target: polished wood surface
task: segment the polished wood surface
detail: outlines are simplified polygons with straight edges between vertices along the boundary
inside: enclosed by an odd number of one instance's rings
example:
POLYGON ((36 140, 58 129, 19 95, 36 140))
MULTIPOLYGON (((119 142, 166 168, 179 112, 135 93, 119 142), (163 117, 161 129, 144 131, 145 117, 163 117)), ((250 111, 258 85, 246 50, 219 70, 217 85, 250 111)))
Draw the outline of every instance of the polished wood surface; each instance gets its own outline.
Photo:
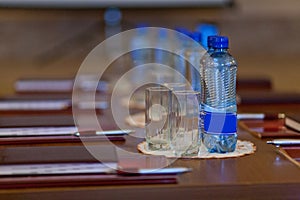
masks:
MULTIPOLYGON (((193 168, 192 172, 184 174, 178 176, 178 184, 174 185, 157 185, 113 186, 73 187, 34 189, 23 189, 1 190, 0 195, 1 199, 53 199, 53 196, 62 199, 97 199, 101 197, 101 199, 115 199, 119 198, 128 199, 152 199, 155 197, 159 198, 190 199, 212 198, 223 199, 295 199, 299 198, 300 194, 299 188, 300 184, 300 171, 298 167, 280 154, 276 153, 276 148, 265 143, 265 141, 255 138, 248 133, 239 130, 239 138, 243 140, 248 140, 253 142, 257 147, 257 151, 253 154, 238 158, 220 159, 195 160, 185 159, 179 159, 171 165, 174 166, 184 166, 193 168)), ((121 144, 118 146, 136 153, 136 145, 139 141, 134 138, 128 138, 125 144, 121 144)))
MULTIPOLYGON (((191 167, 194 171, 184 174, 178 175, 178 184, 140 185, 93 186, 49 188, 14 189, 0 190, 0 199, 54 199, 86 199, 108 199, 143 199, 164 198, 168 199, 172 198, 177 199, 206 199, 204 198, 215 199, 297 199, 300 195, 300 171, 299 167, 277 152, 276 147, 266 144, 266 140, 257 139, 249 133, 239 129, 238 134, 240 140, 248 140, 254 143, 257 148, 256 152, 253 154, 235 158, 219 159, 179 159, 172 163, 171 166, 191 167)), ((138 153, 136 146, 139 142, 143 141, 144 129, 137 129, 137 133, 126 137, 126 142, 117 142, 113 144, 126 152, 138 153)), ((113 120, 110 109, 103 112, 99 117, 99 122, 103 124, 112 124, 113 120)), ((114 106, 122 106, 120 103, 114 106)), ((123 117, 124 113, 118 113, 123 117)), ((132 160, 136 159, 133 155, 132 160)))
MULTIPOLYGON (((258 149, 254 154, 236 158, 198 160, 178 159, 171 166, 182 166, 191 167, 194 171, 178 176, 178 184, 97 186, 15 189, 0 190, 0 199, 40 200, 57 199, 152 199, 282 199, 300 199, 300 168, 276 151, 276 147, 266 144, 266 141, 254 137, 246 131, 238 130, 239 139, 252 141, 258 149)), ((173 28, 177 25, 183 25, 192 29, 196 23, 204 21, 213 21, 219 24, 223 34, 228 35, 232 38, 232 53, 239 61, 239 76, 256 77, 263 75, 269 76, 273 80, 275 90, 299 92, 299 21, 298 2, 292 0, 286 1, 268 1, 260 4, 256 1, 248 1, 242 0, 237 2, 237 7, 224 9, 190 9, 154 10, 124 10, 124 30, 135 27, 136 23, 146 21, 155 26, 161 26, 173 28), (278 41, 282 45, 277 47, 278 41), (270 9, 270 4, 275 6, 270 9)), ((0 14, 2 39, 0 51, 2 81, 0 95, 12 94, 14 81, 23 77, 74 77, 81 63, 90 50, 104 39, 103 28, 103 10, 38 10, 6 9, 2 8, 0 14)), ((283 112, 300 110, 299 104, 267 104, 263 105, 239 105, 239 112, 283 112)), ((125 142, 114 142, 118 147, 127 151, 137 153, 136 145, 143 140, 144 129, 137 129, 136 137, 128 136, 125 142)), ((117 127, 109 109, 99 115, 99 120, 107 129, 117 127)), ((62 146, 75 145, 71 143, 57 144, 46 144, 62 146)), ((123 119, 126 115, 120 111, 118 118, 123 119)))

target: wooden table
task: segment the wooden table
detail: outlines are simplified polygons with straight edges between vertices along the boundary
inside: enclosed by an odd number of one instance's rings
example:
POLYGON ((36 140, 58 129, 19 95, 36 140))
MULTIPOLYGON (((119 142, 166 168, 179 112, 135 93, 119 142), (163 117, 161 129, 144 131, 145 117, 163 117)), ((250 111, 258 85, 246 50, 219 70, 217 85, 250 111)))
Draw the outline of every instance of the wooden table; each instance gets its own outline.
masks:
MULTIPOLYGON (((172 165, 189 167, 194 168, 192 172, 184 174, 178 176, 178 184, 142 185, 129 186, 125 185, 121 186, 77 187, 51 188, 35 189, 12 189, 0 191, 0 199, 41 199, 45 200, 50 199, 146 199, 152 199, 156 198, 163 199, 252 199, 299 199, 300 195, 300 169, 284 157, 277 153, 275 147, 266 144, 265 141, 255 138, 251 135, 243 131, 239 130, 239 138, 243 140, 247 140, 251 141, 257 146, 257 150, 254 154, 237 158, 199 160, 179 159, 172 165)), ((132 137, 128 137, 125 143, 118 144, 118 146, 125 149, 137 153, 136 144, 142 140, 132 137)))
MULTIPOLYGON (((14 189, 0 190, 0 199, 41 199, 45 200, 52 199, 70 199, 74 200, 79 199, 152 199, 156 198, 163 199, 300 199, 300 168, 294 164, 276 151, 276 147, 266 144, 266 141, 256 138, 249 133, 239 129, 238 134, 239 139, 252 141, 257 146, 257 151, 253 154, 237 158, 217 159, 209 159, 205 160, 201 159, 178 159, 171 166, 180 166, 192 168, 192 172, 178 175, 178 184, 129 185, 107 186, 61 187, 49 188, 14 189)), ((126 141, 114 143, 120 148, 132 152, 138 153, 136 146, 140 142, 144 140, 142 138, 127 136, 126 141)), ((112 116, 111 109, 106 109, 102 114, 98 116, 98 120, 106 126, 115 127, 114 120, 112 116)), ((119 111, 118 118, 124 119, 126 115, 121 109, 121 103, 115 105, 119 111)), ((143 135, 144 129, 137 129, 137 135, 143 135)), ((62 144, 66 146, 72 144, 62 144)))
MULTIPOLYGON (((0 199, 18 199, 22 200, 31 199, 45 200, 52 199, 70 199, 75 200, 80 199, 141 199, 145 200, 150 199, 230 199, 300 199, 300 169, 284 157, 277 153, 275 147, 267 144, 262 140, 255 138, 247 132, 239 130, 239 139, 252 141, 257 146, 257 150, 254 154, 238 158, 199 160, 178 160, 172 165, 177 166, 184 166, 193 168, 192 172, 184 174, 178 176, 178 184, 144 185, 103 186, 81 187, 69 187, 29 189, 18 189, 0 190, 0 199)), ((220 15, 219 20, 225 29, 225 33, 230 34, 235 40, 237 44, 245 38, 246 33, 254 34, 248 29, 244 29, 245 23, 253 20, 251 14, 247 22, 245 17, 226 17, 220 15), (230 30, 245 30, 243 31, 235 31, 234 33, 230 30), (241 38, 239 41, 235 38, 241 38), (239 18, 241 21, 236 22, 239 18)), ((241 69, 244 74, 248 74, 247 68, 253 70, 254 65, 257 69, 252 72, 254 74, 263 67, 271 66, 265 70, 272 69, 278 70, 276 78, 281 80, 284 86, 292 83, 288 81, 282 81, 282 74, 280 74, 283 66, 274 67, 275 61, 272 59, 264 59, 273 64, 259 63, 253 63, 254 58, 251 56, 251 62, 248 62, 249 56, 249 49, 245 48, 235 49, 234 55, 241 58, 241 63, 245 64, 241 69), (244 57, 237 53, 242 49, 247 49, 244 57)), ((4 59, 10 66, 13 64, 19 68, 10 67, 6 69, 7 74, 12 74, 20 69, 28 71, 23 65, 29 66, 33 72, 40 63, 34 65, 29 62, 24 62, 26 56, 33 57, 30 53, 26 54, 28 45, 32 46, 30 39, 22 49, 16 40, 15 48, 23 50, 12 55, 16 57, 23 55, 25 58, 12 62, 11 57, 4 59)), ((57 69, 64 71, 63 76, 73 75, 77 68, 74 62, 70 64, 64 60, 59 63, 54 63, 47 64, 48 68, 35 72, 36 76, 51 70, 51 74, 57 75, 57 69), (69 69, 64 64, 67 63, 73 67, 69 69)), ((142 140, 129 137, 125 143, 119 144, 119 147, 123 147, 130 151, 137 152, 136 145, 142 140)), ((195 10, 191 16, 184 18, 183 22, 189 22, 191 18, 198 20, 198 15, 203 13, 195 10)), ((185 15, 183 12, 179 15, 174 11, 173 17, 169 17, 176 25, 180 23, 175 19, 180 19, 185 15)), ((245 111, 266 111, 260 106, 256 106, 255 109, 247 107, 241 108, 245 111)), ((88 24, 84 19, 81 24, 87 24, 86 28, 96 20, 99 13, 94 12, 90 18, 96 18, 88 24)), ((132 13, 132 18, 137 19, 141 16, 144 16, 144 11, 140 11, 137 18, 136 13, 132 13)), ((22 24, 21 28, 26 26, 29 30, 30 26, 21 20, 18 25, 22 24)), ((30 15, 30 21, 36 20, 36 15, 30 15)), ((80 53, 76 52, 68 61, 72 60, 80 53)), ((53 36, 54 40, 62 36, 58 31, 56 37, 53 36)), ((28 36, 36 41, 36 36, 33 34, 28 36)), ((36 26, 38 30, 48 31, 48 29, 41 29, 40 26, 36 26)), ((39 21, 37 25, 44 25, 44 21, 39 21)), ((148 16, 154 16, 153 12, 149 11, 148 16)), ((82 26, 76 26, 77 31, 81 30, 82 26)), ((264 21, 259 21, 258 25, 264 24, 264 21)), ((36 45, 38 53, 41 46, 36 45)), ((43 50, 48 53, 47 45, 43 50)), ((14 33, 23 33, 12 29, 14 33)), ((251 42, 254 44, 264 44, 259 42, 251 42)), ((8 76, 10 84, 12 82, 11 77, 8 76)), ((68 35, 70 31, 68 27, 66 28, 68 35)), ((261 48, 253 48, 255 52, 261 48)), ((295 66, 293 62, 289 62, 291 66, 295 66)), ((86 17, 86 11, 81 15, 86 17)), ((87 45, 86 49, 90 50, 90 46, 87 45)), ((72 48, 70 52, 72 52, 77 48, 72 48)), ((47 42, 52 45, 52 40, 47 42)), ((59 15, 65 15, 62 11, 59 15)), ((10 22, 6 22, 6 26, 8 26, 10 22)), ((153 25, 160 25, 159 22, 153 25)), ((232 9, 228 11, 232 14, 232 9)), ((207 14, 205 10, 203 16, 207 14)), ((21 14, 19 18, 24 18, 21 14)), ((205 18, 215 18, 210 16, 205 18)), ((6 40, 11 43, 12 40, 6 40)), ((18 28, 21 26, 13 26, 18 28)), ((258 62, 262 62, 258 58, 258 62)))

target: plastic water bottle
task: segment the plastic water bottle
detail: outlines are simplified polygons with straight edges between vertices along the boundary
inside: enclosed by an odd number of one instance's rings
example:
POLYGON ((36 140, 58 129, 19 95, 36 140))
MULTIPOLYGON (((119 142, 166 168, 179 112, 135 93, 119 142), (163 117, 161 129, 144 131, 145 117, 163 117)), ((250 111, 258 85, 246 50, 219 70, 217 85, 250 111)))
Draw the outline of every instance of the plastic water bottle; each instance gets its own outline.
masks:
POLYGON ((200 74, 198 70, 199 69, 200 59, 204 54, 207 51, 201 47, 201 33, 197 32, 188 32, 183 30, 179 30, 186 35, 192 39, 188 40, 184 37, 183 39, 184 43, 183 44, 179 52, 179 53, 182 57, 178 58, 175 63, 175 69, 182 74, 182 75, 185 79, 186 80, 181 80, 181 82, 187 82, 192 85, 191 86, 194 91, 199 91, 201 90, 200 83, 200 74), (200 45, 197 45, 198 42, 200 45))
MULTIPOLYGON (((200 75, 199 66, 200 60, 205 53, 205 49, 199 46, 193 46, 191 47, 186 49, 186 56, 188 56, 190 60, 191 63, 187 63, 186 70, 187 71, 186 74, 187 79, 191 84, 193 90, 196 91, 201 91, 200 80, 200 75)), ((201 45, 201 33, 197 32, 193 32, 192 37, 195 41, 201 45)))
POLYGON ((108 8, 107 8, 104 13, 105 31, 105 37, 107 38, 111 36, 119 33, 122 31, 121 24, 122 19, 122 15, 121 11, 118 8, 112 7, 108 8))
POLYGON ((145 47, 150 46, 151 42, 149 35, 150 34, 148 28, 147 30, 147 25, 143 24, 139 24, 135 30, 135 34, 131 41, 131 47, 137 50, 135 50, 131 52, 131 56, 133 61, 133 64, 136 66, 144 64, 150 63, 153 61, 152 57, 153 57, 152 53, 153 54, 151 49, 145 49, 145 47), (143 49, 139 49, 142 48, 143 46, 143 49))
POLYGON ((187 74, 186 65, 186 60, 184 59, 186 56, 186 49, 188 49, 192 48, 192 42, 185 37, 182 36, 184 35, 188 37, 192 38, 192 33, 188 30, 184 28, 176 28, 175 30, 182 34, 177 34, 178 39, 179 43, 179 49, 177 53, 183 57, 177 56, 175 56, 174 59, 174 67, 176 71, 182 75, 183 76, 178 79, 180 80, 175 80, 175 82, 185 82, 186 80, 185 78, 187 74))
POLYGON ((172 54, 168 52, 163 50, 164 49, 170 49, 171 45, 168 41, 168 37, 169 37, 167 29, 161 28, 160 28, 157 33, 157 35, 156 46, 158 47, 154 52, 154 59, 155 63, 157 63, 162 64, 167 66, 171 66, 173 62, 172 54))
POLYGON ((216 36, 212 43, 213 51, 210 56, 205 56, 200 60, 201 72, 201 89, 202 93, 201 102, 201 119, 202 141, 209 152, 214 152, 221 153, 232 152, 235 150, 237 139, 237 118, 236 111, 237 113, 236 98, 236 79, 237 65, 235 60, 228 52, 228 37, 216 36))
MULTIPOLYGON (((131 56, 133 67, 138 66, 153 62, 153 51, 154 50, 145 48, 145 47, 150 46, 151 42, 152 42, 150 37, 149 36, 149 31, 146 26, 147 25, 141 24, 135 29, 135 34, 134 36, 130 42, 131 48, 136 50, 131 51, 131 56)), ((143 68, 135 68, 133 72, 131 79, 134 85, 138 85, 140 81, 141 80, 146 78, 145 75, 143 68)))

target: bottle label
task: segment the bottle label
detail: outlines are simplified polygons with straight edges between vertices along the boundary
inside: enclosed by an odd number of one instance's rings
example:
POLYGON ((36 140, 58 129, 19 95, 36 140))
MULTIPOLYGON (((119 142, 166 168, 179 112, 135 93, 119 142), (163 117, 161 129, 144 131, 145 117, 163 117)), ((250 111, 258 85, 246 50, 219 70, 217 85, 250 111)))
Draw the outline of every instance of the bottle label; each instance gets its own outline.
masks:
POLYGON ((204 126, 204 130, 206 133, 217 134, 233 134, 237 132, 237 117, 236 113, 222 113, 208 112, 204 112, 204 114, 202 117, 203 122, 204 126))

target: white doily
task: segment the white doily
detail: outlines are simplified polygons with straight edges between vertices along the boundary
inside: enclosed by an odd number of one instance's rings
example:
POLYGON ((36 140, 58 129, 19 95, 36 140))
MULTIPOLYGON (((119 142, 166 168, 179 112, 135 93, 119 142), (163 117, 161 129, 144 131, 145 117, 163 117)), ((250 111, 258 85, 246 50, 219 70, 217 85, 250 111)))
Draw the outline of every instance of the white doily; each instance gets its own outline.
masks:
MULTIPOLYGON (((204 146, 202 145, 199 152, 197 156, 191 156, 179 157, 182 158, 187 158, 200 159, 219 158, 225 158, 238 157, 254 153, 256 151, 256 147, 252 142, 248 141, 244 141, 238 140, 237 143, 236 148, 234 152, 224 153, 211 153, 207 152, 204 146)), ((148 145, 145 141, 141 143, 137 145, 137 147, 139 151, 145 154, 156 155, 163 155, 169 158, 177 158, 173 152, 174 151, 168 150, 170 151, 152 151, 148 149, 148 145)))

